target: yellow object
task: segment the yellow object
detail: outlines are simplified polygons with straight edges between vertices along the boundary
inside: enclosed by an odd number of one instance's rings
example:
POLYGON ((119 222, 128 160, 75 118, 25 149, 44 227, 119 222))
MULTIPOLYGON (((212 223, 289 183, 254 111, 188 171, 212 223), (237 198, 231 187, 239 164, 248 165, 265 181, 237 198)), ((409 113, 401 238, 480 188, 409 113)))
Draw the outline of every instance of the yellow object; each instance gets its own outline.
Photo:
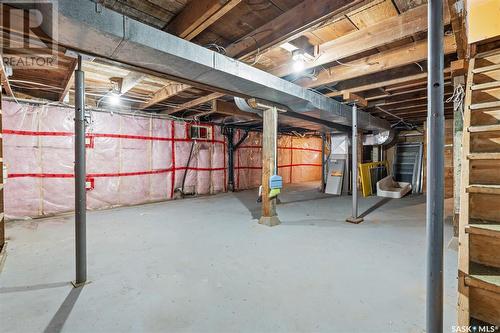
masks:
POLYGON ((281 190, 282 189, 277 188, 273 188, 269 193, 269 198, 271 199, 279 195, 277 194, 280 194, 281 190))
POLYGON ((362 193, 364 197, 365 197, 369 196, 373 194, 372 190, 371 175, 370 170, 377 167, 384 166, 385 166, 387 171, 388 171, 388 162, 386 161, 382 161, 380 162, 362 163, 358 164, 359 173, 361 185, 362 193))
POLYGON ((467 0, 467 16, 466 20, 467 24, 467 38, 469 44, 475 43, 484 40, 500 36, 500 0, 467 0))

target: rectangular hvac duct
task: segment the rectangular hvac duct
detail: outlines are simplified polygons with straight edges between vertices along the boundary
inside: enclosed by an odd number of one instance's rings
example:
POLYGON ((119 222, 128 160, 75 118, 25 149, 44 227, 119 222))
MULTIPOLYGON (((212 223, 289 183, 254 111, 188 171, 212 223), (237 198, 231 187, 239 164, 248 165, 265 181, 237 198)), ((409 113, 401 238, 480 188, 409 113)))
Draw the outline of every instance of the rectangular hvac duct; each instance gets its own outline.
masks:
MULTIPOLYGON (((161 73, 187 81, 209 86, 236 96, 251 98, 257 98, 286 106, 291 110, 290 114, 297 113, 305 114, 326 121, 347 126, 351 125, 351 113, 350 108, 330 98, 223 55, 139 22, 88 0, 75 1, 71 0, 59 0, 57 20, 58 24, 58 36, 54 36, 59 44, 74 50, 161 73)), ((374 117, 364 112, 358 112, 358 125, 361 129, 378 131, 390 129, 390 124, 385 120, 374 117)), ((44 12, 44 6, 39 7, 45 17, 51 17, 51 12, 44 12)), ((43 29, 48 33, 52 29, 43 29)))

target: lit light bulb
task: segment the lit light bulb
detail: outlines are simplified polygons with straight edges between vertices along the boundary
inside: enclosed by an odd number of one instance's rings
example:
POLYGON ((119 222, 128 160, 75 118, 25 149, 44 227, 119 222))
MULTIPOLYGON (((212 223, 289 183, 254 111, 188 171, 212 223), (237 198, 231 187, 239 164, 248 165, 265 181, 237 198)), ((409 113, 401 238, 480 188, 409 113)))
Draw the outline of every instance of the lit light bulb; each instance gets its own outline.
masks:
POLYGON ((305 65, 303 60, 301 59, 295 59, 293 63, 293 70, 296 72, 300 72, 304 69, 305 65))
POLYGON ((120 104, 120 96, 117 94, 113 93, 112 92, 108 98, 108 100, 110 104, 115 106, 120 104))

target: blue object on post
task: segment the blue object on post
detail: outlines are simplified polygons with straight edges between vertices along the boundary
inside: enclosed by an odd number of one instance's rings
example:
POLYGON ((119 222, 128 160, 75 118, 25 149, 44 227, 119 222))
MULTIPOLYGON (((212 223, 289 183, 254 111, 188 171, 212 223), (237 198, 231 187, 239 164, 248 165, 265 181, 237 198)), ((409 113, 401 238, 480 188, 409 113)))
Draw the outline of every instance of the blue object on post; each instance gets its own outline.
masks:
POLYGON ((282 189, 283 185, 282 177, 276 174, 274 175, 272 175, 269 180, 269 185, 270 189, 282 189))
POLYGON ((274 175, 272 175, 269 180, 269 185, 270 189, 269 198, 273 198, 279 195, 283 186, 282 177, 276 174, 274 175))

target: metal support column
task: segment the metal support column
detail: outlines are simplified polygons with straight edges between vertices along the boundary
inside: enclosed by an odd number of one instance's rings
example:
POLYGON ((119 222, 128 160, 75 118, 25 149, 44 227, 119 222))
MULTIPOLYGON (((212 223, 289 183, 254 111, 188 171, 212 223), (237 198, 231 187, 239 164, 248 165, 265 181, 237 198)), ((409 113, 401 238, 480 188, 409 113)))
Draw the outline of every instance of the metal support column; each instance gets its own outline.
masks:
POLYGON ((426 276, 426 333, 438 333, 443 332, 443 223, 444 189, 444 103, 443 99, 444 89, 443 64, 444 60, 443 49, 443 0, 429 0, 428 7, 428 88, 427 139, 427 159, 426 236, 426 256, 427 267, 426 276))
POLYGON ((357 105, 354 103, 352 107, 352 137, 351 148, 352 174, 352 216, 346 219, 347 222, 354 223, 359 223, 363 221, 364 218, 358 217, 358 190, 357 186, 358 170, 357 163, 358 165, 358 139, 357 116, 357 105))
POLYGON ((85 145, 85 99, 84 72, 81 70, 82 60, 81 56, 78 56, 78 67, 75 73, 75 164, 74 168, 75 178, 75 226, 76 278, 74 284, 75 288, 82 285, 87 281, 86 253, 86 168, 85 145))
POLYGON ((322 144, 322 151, 321 155, 322 157, 322 161, 321 168, 322 166, 321 173, 321 183, 320 192, 324 192, 326 187, 326 163, 327 161, 325 160, 326 146, 326 134, 324 133, 321 134, 322 144))

